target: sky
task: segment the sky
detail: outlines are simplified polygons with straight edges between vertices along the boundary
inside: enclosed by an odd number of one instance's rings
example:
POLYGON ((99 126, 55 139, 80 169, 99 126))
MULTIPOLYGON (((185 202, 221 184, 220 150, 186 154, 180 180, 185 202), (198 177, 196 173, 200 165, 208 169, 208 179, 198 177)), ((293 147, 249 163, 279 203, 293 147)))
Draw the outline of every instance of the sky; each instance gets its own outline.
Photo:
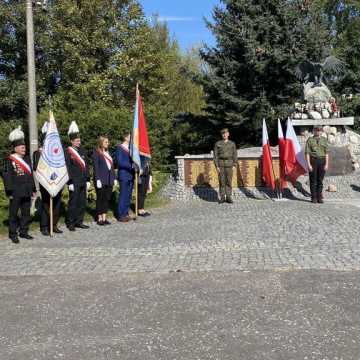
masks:
POLYGON ((212 11, 215 5, 219 4, 220 0, 140 0, 145 12, 146 16, 150 16, 155 14, 159 15, 159 19, 167 22, 171 35, 177 39, 182 49, 186 50, 194 46, 200 45, 204 42, 210 45, 214 45, 215 44, 213 36, 206 26, 203 18, 205 17, 210 20, 212 19, 212 11))

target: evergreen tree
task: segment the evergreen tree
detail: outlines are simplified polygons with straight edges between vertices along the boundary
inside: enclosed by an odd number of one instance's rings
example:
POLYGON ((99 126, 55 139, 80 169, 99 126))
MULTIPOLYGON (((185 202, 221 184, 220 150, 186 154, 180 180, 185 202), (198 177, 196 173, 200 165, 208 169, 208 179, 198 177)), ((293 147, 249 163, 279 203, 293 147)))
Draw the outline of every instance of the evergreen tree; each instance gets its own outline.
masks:
POLYGON ((330 49, 329 33, 325 20, 309 6, 302 1, 264 0, 222 0, 222 5, 215 8, 213 16, 215 21, 207 24, 215 36, 218 45, 214 48, 205 48, 202 52, 202 57, 210 66, 203 80, 208 105, 207 109, 213 122, 219 127, 228 126, 234 129, 233 135, 239 143, 258 143, 262 117, 272 121, 279 117, 286 117, 292 104, 301 97, 301 85, 294 75, 297 64, 306 58, 315 61, 320 61, 330 49))

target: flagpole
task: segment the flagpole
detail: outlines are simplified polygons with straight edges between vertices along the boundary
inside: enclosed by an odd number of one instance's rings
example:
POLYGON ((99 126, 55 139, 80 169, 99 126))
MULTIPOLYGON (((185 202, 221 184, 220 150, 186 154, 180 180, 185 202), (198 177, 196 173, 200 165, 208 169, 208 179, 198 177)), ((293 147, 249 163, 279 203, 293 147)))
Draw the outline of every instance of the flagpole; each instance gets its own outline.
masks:
POLYGON ((50 215, 50 236, 53 237, 53 198, 54 197, 50 196, 50 207, 49 211, 50 215))
POLYGON ((137 218, 138 214, 138 173, 136 170, 135 177, 135 219, 137 218))

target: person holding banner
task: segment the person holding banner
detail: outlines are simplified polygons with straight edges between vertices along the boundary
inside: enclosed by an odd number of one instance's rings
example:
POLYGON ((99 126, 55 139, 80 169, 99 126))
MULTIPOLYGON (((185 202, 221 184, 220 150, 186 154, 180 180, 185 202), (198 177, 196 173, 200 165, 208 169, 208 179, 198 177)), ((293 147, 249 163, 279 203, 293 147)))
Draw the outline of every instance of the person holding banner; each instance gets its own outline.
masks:
POLYGON ((9 134, 9 139, 15 151, 4 161, 4 166, 2 174, 4 183, 5 191, 9 199, 9 238, 13 243, 18 244, 19 240, 18 236, 30 240, 34 238, 28 232, 31 219, 30 213, 31 203, 31 197, 36 198, 36 189, 34 181, 30 158, 26 154, 26 147, 24 138, 24 134, 20 126, 9 134), (18 215, 19 209, 21 214, 19 222, 18 215))
POLYGON ((152 177, 150 163, 150 157, 140 155, 141 165, 141 170, 138 182, 138 216, 145 217, 150 216, 150 213, 144 209, 146 197, 148 193, 152 191, 152 177))
MULTIPOLYGON (((50 236, 51 229, 50 228, 50 202, 51 196, 44 186, 40 183, 41 202, 40 215, 40 230, 43 236, 50 236)), ((53 232, 59 234, 63 233, 63 231, 59 229, 57 225, 60 217, 61 200, 62 192, 62 188, 54 198, 53 196, 53 209, 52 213, 53 221, 53 232)), ((34 172, 36 172, 38 167, 39 161, 43 152, 43 147, 46 135, 49 126, 49 122, 45 122, 41 130, 40 141, 42 145, 38 150, 34 152, 33 157, 33 164, 34 172)))
POLYGON ((115 153, 115 159, 118 170, 118 178, 120 186, 120 189, 118 205, 118 222, 129 222, 131 219, 129 215, 129 211, 131 203, 131 199, 134 183, 134 165, 130 155, 130 143, 131 135, 127 132, 123 138, 123 143, 117 146, 115 153))
POLYGON ((106 218, 115 179, 115 174, 113 160, 108 151, 109 145, 109 139, 105 136, 100 136, 98 140, 98 147, 94 150, 92 158, 94 169, 94 183, 96 191, 96 218, 97 224, 101 226, 106 225, 110 225, 110 223, 106 218))
POLYGON ((90 227, 84 224, 83 222, 86 209, 87 199, 87 192, 90 187, 90 178, 87 158, 85 152, 81 147, 81 141, 78 125, 73 121, 70 125, 68 133, 71 142, 71 146, 68 147, 65 153, 65 159, 69 177, 68 184, 69 194, 68 211, 67 226, 70 231, 74 231, 78 228, 87 229, 90 227))

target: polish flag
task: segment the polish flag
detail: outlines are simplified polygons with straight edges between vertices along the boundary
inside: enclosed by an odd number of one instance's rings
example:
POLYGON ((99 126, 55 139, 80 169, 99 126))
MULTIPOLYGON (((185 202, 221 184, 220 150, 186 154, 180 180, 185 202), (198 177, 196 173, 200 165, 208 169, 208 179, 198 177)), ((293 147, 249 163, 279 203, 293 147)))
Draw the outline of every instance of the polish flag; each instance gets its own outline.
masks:
POLYGON ((279 118, 278 121, 278 140, 279 152, 280 172, 280 190, 283 191, 283 190, 287 185, 287 183, 285 179, 285 165, 286 145, 286 141, 283 134, 282 126, 279 118))
POLYGON ((288 119, 287 124, 286 138, 285 157, 285 173, 289 180, 294 184, 299 176, 303 175, 308 172, 307 164, 304 153, 298 140, 291 121, 292 120, 288 119))
POLYGON ((273 191, 275 188, 275 181, 273 169, 272 158, 267 129, 265 119, 263 120, 262 135, 262 178, 265 184, 270 187, 273 191))

